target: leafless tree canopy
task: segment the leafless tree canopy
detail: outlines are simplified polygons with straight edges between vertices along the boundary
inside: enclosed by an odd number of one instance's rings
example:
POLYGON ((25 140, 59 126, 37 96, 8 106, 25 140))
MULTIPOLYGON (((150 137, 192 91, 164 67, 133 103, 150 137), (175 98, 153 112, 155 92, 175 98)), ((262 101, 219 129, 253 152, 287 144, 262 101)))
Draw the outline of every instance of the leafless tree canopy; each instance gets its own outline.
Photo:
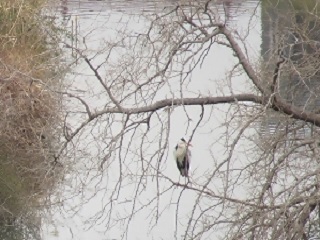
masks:
MULTIPOLYGON (((248 25, 239 30, 228 20, 227 4, 218 5, 212 1, 183 1, 173 9, 145 17, 148 26, 132 32, 125 28, 118 28, 113 40, 105 40, 96 54, 88 50, 86 45, 74 49, 82 62, 92 74, 86 87, 76 78, 64 94, 69 110, 65 116, 64 142, 57 154, 56 161, 69 166, 85 166, 91 170, 83 177, 76 174, 77 191, 93 185, 96 191, 92 196, 103 194, 102 210, 90 219, 93 225, 104 222, 107 232, 115 228, 123 230, 123 238, 129 237, 131 226, 136 226, 135 219, 144 216, 145 225, 151 231, 166 218, 165 211, 172 211, 176 239, 219 239, 309 239, 317 236, 319 229, 319 129, 320 124, 319 105, 319 29, 318 6, 309 2, 286 1, 282 7, 267 1, 259 2, 252 11, 248 25), (172 158, 173 140, 182 137, 171 135, 177 126, 182 127, 192 141, 205 135, 210 147, 207 151, 206 159, 197 159, 197 153, 193 157, 193 167, 188 180, 180 179, 172 158), (209 78, 194 78, 194 72, 199 71, 204 64, 210 65, 210 55, 215 53, 217 47, 224 48, 224 53, 230 56, 233 66, 226 71, 225 79, 215 79, 215 65, 209 78), (247 37, 252 26, 260 16, 262 20, 263 43, 261 59, 250 56, 250 47, 247 37), (234 88, 239 80, 240 75, 245 87, 240 90, 234 88), (211 86, 201 88, 209 81, 211 86)), ((200 151, 195 142, 194 153, 200 151)))

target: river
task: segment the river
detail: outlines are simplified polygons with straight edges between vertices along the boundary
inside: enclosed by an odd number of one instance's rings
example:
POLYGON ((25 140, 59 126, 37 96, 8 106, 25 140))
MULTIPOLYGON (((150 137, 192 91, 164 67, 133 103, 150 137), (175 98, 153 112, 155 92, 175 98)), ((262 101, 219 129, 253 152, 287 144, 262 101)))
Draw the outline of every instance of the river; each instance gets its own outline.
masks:
MULTIPOLYGON (((119 168, 118 164, 105 162, 101 171, 101 162, 103 161, 106 147, 103 143, 110 133, 115 132, 121 127, 121 122, 114 124, 112 129, 108 129, 108 121, 117 121, 116 118, 101 117, 98 122, 92 122, 89 128, 80 134, 76 145, 70 146, 66 154, 66 178, 53 198, 54 206, 45 218, 51 221, 44 221, 43 234, 45 240, 69 239, 84 240, 138 239, 180 239, 184 234, 184 229, 197 197, 192 193, 184 193, 176 188, 169 189, 166 182, 157 182, 155 178, 134 178, 133 175, 140 175, 138 162, 128 162, 120 167, 131 173, 121 186, 122 193, 109 202, 114 190, 118 188, 119 168), (134 217, 125 219, 131 211, 142 208, 134 217), (162 198, 154 202, 150 200, 163 191, 162 198), (136 195, 136 201, 131 197, 136 195), (179 219, 175 218, 179 212, 179 219), (156 206, 160 212, 155 211, 156 206)), ((64 45, 68 61, 73 61, 72 55, 78 57, 77 53, 70 49, 69 45, 81 49, 85 49, 88 56, 92 57, 95 64, 103 62, 106 57, 103 46, 118 37, 124 29, 137 32, 147 26, 147 22, 141 15, 160 13, 174 7, 177 1, 103 0, 96 1, 62 0, 56 9, 61 25, 77 36, 77 44, 74 38, 66 38, 64 45)), ((195 185, 205 182, 216 162, 211 160, 225 157, 224 143, 218 141, 227 129, 221 127, 225 119, 225 113, 231 110, 220 105, 204 115, 205 121, 193 137, 192 176, 195 185)), ((192 78, 202 82, 190 81, 184 96, 191 96, 220 93, 229 88, 228 74, 234 65, 233 55, 222 46, 216 45, 210 51, 201 67, 197 67, 192 74, 192 78)), ((247 33, 246 40, 249 54, 253 62, 260 57, 261 33, 260 8, 258 1, 233 0, 221 1, 216 3, 218 13, 241 34, 247 33)), ((176 108, 170 118, 170 130, 168 134, 169 150, 161 169, 166 175, 178 182, 183 180, 178 178, 178 173, 171 153, 176 143, 182 136, 189 137, 197 123, 201 111, 200 107, 192 107, 187 110, 176 108), (186 114, 191 121, 185 120, 186 114)), ((65 79, 71 93, 78 94, 85 99, 92 109, 102 109, 106 104, 105 93, 84 61, 75 61, 65 79)), ((68 124, 75 127, 83 118, 84 107, 75 99, 65 98, 65 104, 68 112, 68 124)), ((152 154, 157 148, 157 138, 166 128, 161 127, 161 121, 167 114, 161 111, 158 122, 152 126, 148 136, 149 144, 145 155, 152 158, 152 154)), ((233 93, 244 92, 247 86, 243 75, 233 76, 232 87, 233 93)), ((159 99, 170 96, 172 90, 163 88, 154 99, 159 99)), ((206 235, 206 239, 218 239, 219 233, 206 235)), ((134 157, 137 152, 129 152, 124 158, 134 157)), ((102 72, 106 74, 109 70, 107 66, 102 72)), ((215 185, 223 184, 217 179, 215 185)), ((128 144, 129 139, 124 139, 124 144, 128 144)), ((205 199, 202 207, 208 206, 205 199)), ((241 159, 241 151, 237 156, 241 159)), ((115 60, 118 56, 112 56, 115 60)))

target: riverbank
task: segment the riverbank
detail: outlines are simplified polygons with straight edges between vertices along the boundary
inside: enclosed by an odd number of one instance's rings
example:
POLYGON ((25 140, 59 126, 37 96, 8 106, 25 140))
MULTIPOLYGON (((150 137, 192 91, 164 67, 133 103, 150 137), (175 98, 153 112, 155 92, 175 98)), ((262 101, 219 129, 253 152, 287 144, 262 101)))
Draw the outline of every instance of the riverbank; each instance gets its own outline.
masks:
POLYGON ((32 0, 28 1, 16 0, 3 0, 0 4, 0 113, 1 117, 0 122, 0 199, 1 203, 0 214, 0 239, 40 239, 40 218, 39 213, 46 205, 46 201, 59 180, 61 175, 54 165, 54 150, 58 140, 59 132, 59 112, 60 104, 57 96, 50 89, 59 89, 61 78, 59 60, 60 53, 58 45, 54 40, 59 33, 52 19, 44 17, 42 13, 46 3, 44 0, 32 0))

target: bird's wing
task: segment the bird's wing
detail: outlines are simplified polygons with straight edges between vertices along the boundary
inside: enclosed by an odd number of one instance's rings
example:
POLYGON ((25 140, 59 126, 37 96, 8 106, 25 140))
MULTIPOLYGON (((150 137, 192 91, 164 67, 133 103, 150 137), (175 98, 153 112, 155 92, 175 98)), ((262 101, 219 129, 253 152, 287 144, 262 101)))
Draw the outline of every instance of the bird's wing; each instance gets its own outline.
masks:
POLYGON ((187 154, 188 162, 190 163, 192 155, 190 150, 188 148, 187 154))
POLYGON ((191 157, 192 155, 190 149, 187 150, 187 155, 191 157))

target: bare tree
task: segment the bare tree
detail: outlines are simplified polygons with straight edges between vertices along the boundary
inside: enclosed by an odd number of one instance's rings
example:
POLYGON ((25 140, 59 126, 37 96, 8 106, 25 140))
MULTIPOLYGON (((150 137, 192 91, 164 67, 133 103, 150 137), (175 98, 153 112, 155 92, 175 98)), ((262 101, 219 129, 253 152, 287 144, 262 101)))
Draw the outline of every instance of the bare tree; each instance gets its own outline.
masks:
POLYGON ((175 238, 192 239, 249 239, 309 239, 316 236, 319 218, 319 129, 320 124, 318 71, 319 67, 319 53, 317 4, 302 6, 286 0, 284 9, 266 1, 258 4, 252 11, 249 25, 240 30, 234 28, 232 21, 228 21, 227 4, 217 5, 212 1, 183 1, 173 9, 146 17, 149 26, 135 31, 118 28, 113 40, 106 40, 98 53, 87 50, 86 46, 73 49, 89 69, 94 77, 89 78, 87 86, 75 78, 64 95, 69 107, 65 119, 64 143, 56 155, 56 161, 79 170, 85 164, 84 174, 75 174, 74 182, 80 191, 93 184, 96 190, 86 201, 98 195, 103 195, 102 210, 90 218, 92 225, 104 222, 107 231, 117 228, 123 231, 122 238, 129 238, 130 226, 136 226, 135 219, 141 214, 148 219, 148 227, 152 230, 165 219, 165 211, 169 209, 174 211, 175 238), (173 139, 178 139, 182 136, 171 136, 172 126, 178 124, 188 133, 190 141, 197 138, 205 126, 210 129, 207 138, 210 145, 210 157, 198 163, 201 167, 192 170, 188 179, 179 179, 172 159, 173 139), (209 57, 217 46, 225 48, 225 53, 230 55, 234 64, 227 72, 226 78, 219 81, 212 72, 212 89, 200 91, 194 86, 201 86, 206 79, 194 79, 192 74, 210 61, 209 57), (254 59, 249 53, 250 46, 246 38, 253 24, 259 16, 258 9, 262 10, 264 45, 261 59, 254 59), (240 91, 234 87, 239 80, 238 75, 242 75, 246 87, 240 91), (190 118, 191 112, 198 115, 198 119, 190 118), (180 116, 178 120, 172 116, 180 116))

